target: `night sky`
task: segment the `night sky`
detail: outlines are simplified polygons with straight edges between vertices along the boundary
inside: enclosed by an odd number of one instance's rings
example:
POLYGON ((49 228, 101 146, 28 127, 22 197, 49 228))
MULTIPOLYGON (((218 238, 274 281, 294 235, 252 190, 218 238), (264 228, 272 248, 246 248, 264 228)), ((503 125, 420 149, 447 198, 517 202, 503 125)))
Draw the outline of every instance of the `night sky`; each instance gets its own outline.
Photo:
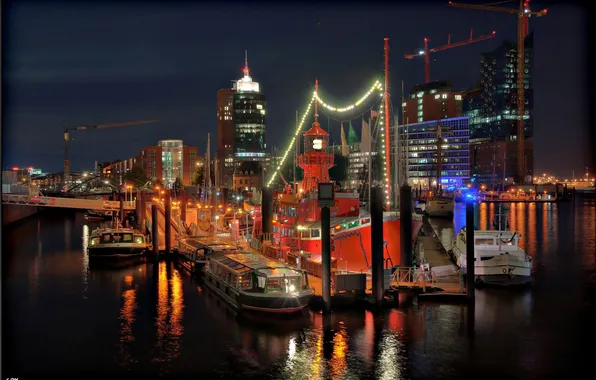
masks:
MULTIPOLYGON (((468 88, 479 79, 479 53, 495 49, 504 39, 516 39, 516 17, 505 14, 451 8, 438 1, 419 7, 369 3, 344 5, 340 2, 277 7, 271 1, 258 6, 239 3, 218 5, 166 2, 45 2, 12 1, 3 3, 3 167, 34 166, 47 171, 61 171, 63 162, 63 120, 70 126, 160 118, 160 123, 77 133, 71 145, 72 170, 92 170, 94 160, 109 161, 136 156, 142 147, 156 144, 158 139, 182 139, 186 145, 195 145, 204 155, 208 131, 212 134, 212 151, 216 151, 216 90, 231 87, 231 81, 240 78, 247 48, 252 78, 260 83, 268 101, 268 144, 284 151, 295 122, 295 110, 302 112, 311 96, 315 78, 320 80, 321 95, 336 106, 355 102, 383 72, 383 37, 390 37, 391 82, 395 108, 399 109, 402 78, 407 89, 424 80, 423 59, 405 60, 402 55, 420 50, 425 36, 430 38, 430 48, 446 44, 449 33, 453 41, 467 39, 471 27, 478 36, 496 30, 497 38, 435 54, 431 67, 432 80, 451 80, 455 89, 468 88)), ((530 26, 535 32, 535 63, 534 78, 535 100, 535 173, 546 171, 566 177, 584 170, 589 154, 586 86, 585 21, 582 8, 552 4, 546 17, 530 19, 530 26)), ((332 135, 339 137, 339 124, 331 123, 332 135)), ((542 8, 541 3, 533 2, 533 11, 542 8)), ((352 124, 359 125, 359 117, 352 124)))

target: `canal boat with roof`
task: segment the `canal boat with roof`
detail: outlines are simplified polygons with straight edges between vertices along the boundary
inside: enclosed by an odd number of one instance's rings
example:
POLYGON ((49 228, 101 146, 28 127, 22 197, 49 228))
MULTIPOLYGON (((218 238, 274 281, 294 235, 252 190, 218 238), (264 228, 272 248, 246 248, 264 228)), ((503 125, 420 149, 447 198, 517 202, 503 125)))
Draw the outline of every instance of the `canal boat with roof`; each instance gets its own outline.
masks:
POLYGON ((232 253, 239 252, 240 248, 236 242, 223 238, 211 236, 185 236, 178 239, 178 245, 176 249, 178 254, 184 257, 184 259, 192 262, 199 267, 205 266, 208 257, 216 253, 223 253, 221 252, 232 253))
POLYGON ((103 260, 114 260, 135 258, 143 256, 148 248, 148 243, 146 238, 141 231, 131 228, 126 228, 120 227, 117 218, 112 226, 108 227, 103 226, 92 231, 89 238, 88 250, 90 259, 103 260))
POLYGON ((256 312, 280 314, 289 314, 301 312, 308 304, 315 291, 309 287, 307 272, 294 269, 255 253, 240 252, 232 253, 222 252, 207 256, 207 264, 204 269, 204 281, 206 286, 237 310, 256 312))

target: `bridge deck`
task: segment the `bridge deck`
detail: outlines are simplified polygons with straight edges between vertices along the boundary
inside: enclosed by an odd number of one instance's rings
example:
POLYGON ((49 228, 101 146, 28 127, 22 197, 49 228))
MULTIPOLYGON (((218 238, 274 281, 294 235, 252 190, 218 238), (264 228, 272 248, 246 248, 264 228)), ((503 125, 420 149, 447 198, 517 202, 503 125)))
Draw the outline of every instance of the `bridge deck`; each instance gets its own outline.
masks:
MULTIPOLYGON (((16 194, 2 194, 2 204, 11 204, 24 206, 47 207, 52 207, 76 209, 85 209, 113 211, 119 211, 120 207, 120 201, 108 201, 100 199, 85 199, 69 198, 53 197, 35 196, 16 194)), ((127 201, 129 202, 123 202, 124 210, 135 210, 135 202, 127 201)))

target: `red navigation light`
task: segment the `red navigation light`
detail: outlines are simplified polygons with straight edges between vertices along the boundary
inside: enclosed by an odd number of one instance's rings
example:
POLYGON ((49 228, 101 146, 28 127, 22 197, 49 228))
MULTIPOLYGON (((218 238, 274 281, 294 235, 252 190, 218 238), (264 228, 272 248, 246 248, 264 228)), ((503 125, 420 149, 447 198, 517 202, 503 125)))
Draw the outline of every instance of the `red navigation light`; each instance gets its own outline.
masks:
POLYGON ((496 31, 492 31, 492 34, 495 35, 496 33, 496 31))
POLYGON ((12 169, 13 171, 17 171, 20 169, 17 167, 13 167, 12 169))
POLYGON ((31 171, 35 168, 32 167, 29 167, 28 170, 31 171))
POLYGON ((548 10, 547 9, 543 9, 542 12, 545 16, 548 12, 548 10))

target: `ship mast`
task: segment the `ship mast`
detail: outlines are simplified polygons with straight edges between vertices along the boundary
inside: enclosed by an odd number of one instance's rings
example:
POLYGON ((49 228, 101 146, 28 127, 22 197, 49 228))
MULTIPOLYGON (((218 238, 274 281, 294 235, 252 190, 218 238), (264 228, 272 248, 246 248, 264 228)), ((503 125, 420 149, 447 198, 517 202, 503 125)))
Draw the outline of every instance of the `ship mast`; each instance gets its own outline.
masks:
POLYGON ((390 200, 391 188, 390 158, 390 153, 391 149, 390 144, 390 104, 389 81, 389 37, 384 37, 384 68, 385 74, 384 97, 384 102, 385 104, 384 109, 385 113, 384 117, 385 125, 385 145, 384 149, 385 163, 384 173, 385 195, 385 209, 389 212, 391 204, 390 200))

